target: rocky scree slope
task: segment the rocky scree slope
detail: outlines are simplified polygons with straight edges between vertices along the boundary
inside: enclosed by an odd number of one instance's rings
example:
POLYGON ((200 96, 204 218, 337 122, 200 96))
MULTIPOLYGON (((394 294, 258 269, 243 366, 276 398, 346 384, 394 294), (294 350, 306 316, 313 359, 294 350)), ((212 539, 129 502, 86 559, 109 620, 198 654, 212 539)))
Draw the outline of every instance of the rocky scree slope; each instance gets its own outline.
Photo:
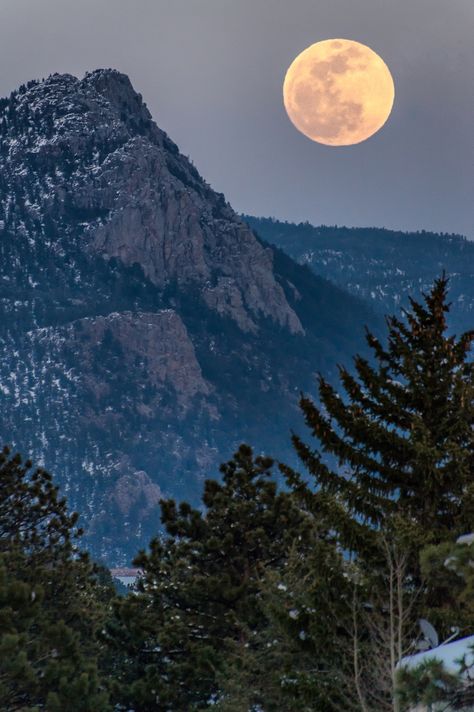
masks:
POLYGON ((159 527, 158 501, 163 494, 194 499, 205 476, 216 474, 217 466, 243 439, 279 457, 290 459, 289 428, 298 425, 297 399, 300 389, 312 389, 314 373, 320 369, 334 374, 336 361, 345 360, 361 345, 364 322, 377 326, 377 320, 365 305, 258 240, 220 195, 212 190, 164 132, 158 128, 127 77, 113 70, 96 70, 80 80, 70 75, 53 75, 44 81, 32 81, 0 102, 0 340, 1 438, 53 471, 72 506, 81 511, 91 551, 111 563, 126 563, 159 527))

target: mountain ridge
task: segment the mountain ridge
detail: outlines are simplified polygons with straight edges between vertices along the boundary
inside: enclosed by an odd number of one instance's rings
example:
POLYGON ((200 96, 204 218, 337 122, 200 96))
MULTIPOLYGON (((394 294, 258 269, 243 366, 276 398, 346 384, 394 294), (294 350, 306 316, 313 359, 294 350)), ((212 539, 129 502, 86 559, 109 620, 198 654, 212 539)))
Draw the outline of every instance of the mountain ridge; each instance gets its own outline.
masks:
POLYGON ((450 296, 453 306, 451 316, 451 327, 460 330, 471 329, 474 322, 474 243, 461 235, 432 233, 425 231, 409 233, 378 228, 354 228, 331 226, 314 226, 309 223, 294 224, 271 218, 257 218, 250 216, 242 216, 256 233, 269 244, 277 246, 298 262, 307 265, 315 274, 329 279, 342 288, 372 304, 373 308, 383 314, 391 314, 408 305, 409 295, 418 298, 423 291, 427 292, 434 281, 444 270, 450 278, 450 296))
POLYGON ((335 374, 337 361, 347 361, 355 350, 364 349, 362 324, 378 327, 380 322, 368 306, 257 239, 220 194, 212 190, 164 132, 156 126, 128 78, 114 70, 97 70, 81 80, 69 75, 54 75, 42 82, 30 82, 0 104, 0 302, 4 319, 0 325, 0 399, 3 415, 0 437, 52 471, 72 506, 80 512, 87 529, 87 545, 95 556, 117 564, 128 562, 159 528, 159 498, 164 495, 196 500, 204 477, 213 474, 241 441, 251 442, 260 451, 291 461, 290 429, 302 423, 297 404, 299 391, 313 389, 316 371, 335 374))

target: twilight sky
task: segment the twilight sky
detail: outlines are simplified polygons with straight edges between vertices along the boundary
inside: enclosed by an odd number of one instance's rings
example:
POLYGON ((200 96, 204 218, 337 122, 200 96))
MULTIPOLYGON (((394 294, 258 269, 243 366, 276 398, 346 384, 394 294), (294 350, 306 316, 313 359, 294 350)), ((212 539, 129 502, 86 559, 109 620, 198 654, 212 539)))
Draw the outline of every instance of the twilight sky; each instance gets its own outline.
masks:
POLYGON ((137 90, 141 92, 159 126, 166 130, 214 188, 223 192, 237 211, 295 221, 356 226, 374 225, 395 228, 459 232, 474 238, 474 0, 0 0, 0 96, 6 95, 23 82, 59 71, 79 75, 98 67, 114 67, 128 74, 137 90), (368 45, 381 55, 392 71, 396 89, 395 108, 386 126, 372 139, 356 146, 337 148, 315 144, 296 131, 286 116, 282 101, 282 84, 287 67, 298 53, 313 42, 334 37, 350 38, 368 45))

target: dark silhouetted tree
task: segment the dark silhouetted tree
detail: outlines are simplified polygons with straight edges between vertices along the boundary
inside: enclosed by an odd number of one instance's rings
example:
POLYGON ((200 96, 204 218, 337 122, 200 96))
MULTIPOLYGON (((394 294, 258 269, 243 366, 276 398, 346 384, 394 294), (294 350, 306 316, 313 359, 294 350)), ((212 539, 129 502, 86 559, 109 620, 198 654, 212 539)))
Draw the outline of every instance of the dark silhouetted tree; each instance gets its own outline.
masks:
POLYGON ((18 454, 12 458, 6 448, 0 456, 0 707, 11 712, 46 709, 50 712, 100 712, 109 710, 108 697, 98 673, 99 644, 96 636, 98 628, 103 625, 106 601, 111 595, 100 583, 86 555, 79 552, 76 542, 81 533, 77 526, 77 515, 68 513, 65 500, 60 498, 49 474, 41 468, 32 472, 30 463, 23 464, 18 454))
POLYGON ((221 467, 223 481, 206 480, 203 498, 204 511, 195 510, 187 503, 177 504, 172 500, 162 502, 162 519, 168 534, 168 538, 152 540, 149 552, 140 554, 134 563, 144 570, 138 594, 121 600, 116 607, 116 616, 109 626, 109 638, 118 653, 114 668, 118 672, 117 701, 139 712, 204 709, 219 698, 220 688, 218 678, 229 654, 243 649, 266 624, 266 618, 261 606, 261 582, 267 571, 283 566, 291 542, 299 544, 301 550, 312 541, 305 534, 313 525, 310 519, 293 501, 287 493, 279 492, 272 474, 272 460, 254 456, 249 446, 242 446, 232 460, 221 467))
POLYGON ((300 401, 307 425, 316 441, 313 445, 294 435, 293 440, 297 453, 316 483, 316 493, 309 492, 301 477, 287 468, 283 468, 292 486, 316 506, 325 509, 344 547, 359 554, 368 553, 374 544, 377 529, 382 527, 388 515, 396 514, 417 525, 417 532, 413 536, 425 544, 439 542, 471 528, 474 514, 474 368, 469 356, 474 330, 457 337, 447 335, 447 295, 448 281, 444 276, 436 281, 430 293, 425 295, 423 304, 413 300, 403 319, 392 317, 387 320, 389 332, 386 347, 370 332, 366 340, 373 351, 374 363, 357 355, 355 359, 355 375, 340 367, 340 381, 344 397, 320 375, 318 404, 305 395, 300 401))

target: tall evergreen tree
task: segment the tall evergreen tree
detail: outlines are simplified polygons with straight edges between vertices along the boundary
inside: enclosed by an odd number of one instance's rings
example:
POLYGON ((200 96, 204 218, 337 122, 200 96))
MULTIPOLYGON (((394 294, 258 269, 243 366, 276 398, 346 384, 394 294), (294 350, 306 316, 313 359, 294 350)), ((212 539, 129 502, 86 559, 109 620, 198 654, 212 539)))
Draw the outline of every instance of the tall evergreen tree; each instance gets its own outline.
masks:
POLYGON ((135 563, 144 570, 138 593, 117 603, 115 620, 109 625, 109 636, 118 653, 112 670, 118 676, 117 701, 136 712, 161 712, 206 709, 218 700, 220 692, 218 678, 230 651, 244 648, 266 622, 261 606, 261 581, 268 569, 282 566, 291 541, 298 542, 302 550, 306 541, 305 533, 312 525, 308 516, 297 507, 287 493, 279 492, 272 476, 272 460, 254 456, 250 447, 242 446, 233 459, 222 467, 223 481, 206 480, 203 498, 205 512, 194 509, 187 503, 177 504, 172 500, 162 503, 162 519, 169 537, 152 541, 150 551, 139 555, 135 563))
POLYGON ((360 554, 369 550, 375 539, 375 533, 389 515, 398 514, 418 526, 420 541, 436 543, 471 527, 474 514, 474 369, 469 353, 474 337, 474 330, 458 337, 447 335, 447 295, 448 281, 444 276, 436 281, 422 303, 413 300, 403 319, 392 317, 388 319, 388 339, 385 347, 373 333, 367 332, 367 341, 373 352, 374 361, 355 356, 355 375, 340 367, 340 384, 345 395, 341 398, 334 386, 319 376, 319 404, 304 396, 300 401, 307 425, 318 442, 316 448, 294 435, 293 440, 297 453, 315 481, 317 493, 310 493, 301 477, 287 468, 283 468, 293 487, 326 511, 344 546, 360 554))
POLYGON ((414 590, 413 577, 408 574, 409 555, 402 540, 400 549, 397 542, 398 523, 392 521, 379 542, 385 565, 375 572, 346 557, 327 541, 317 537, 312 540, 309 551, 292 553, 283 567, 269 572, 263 581, 261 606, 266 616, 266 624, 250 641, 246 647, 226 656, 226 664, 221 677, 222 696, 215 709, 224 712, 236 712, 260 709, 270 712, 283 712, 323 710, 329 712, 401 712, 396 699, 396 666, 399 659, 413 651, 413 642, 417 635, 418 591, 414 590))
POLYGON ((317 709, 329 712, 351 711, 345 671, 347 660, 346 649, 349 645, 350 605, 352 598, 351 570, 331 541, 323 539, 317 530, 307 532, 307 549, 302 556, 296 545, 290 552, 288 558, 278 569, 270 569, 262 579, 259 606, 265 616, 265 625, 247 635, 247 645, 230 645, 219 676, 220 698, 215 707, 220 712, 238 712, 252 710, 264 710, 268 712, 312 712, 317 709))
POLYGON ((99 679, 97 659, 100 651, 96 635, 98 627, 103 624, 104 611, 98 600, 105 594, 97 584, 95 573, 86 555, 79 552, 76 542, 81 533, 77 526, 77 515, 68 513, 65 500, 61 499, 50 475, 42 469, 31 471, 31 463, 22 464, 19 455, 12 457, 6 448, 0 456, 0 708, 12 711, 45 709, 51 712, 102 712, 110 709, 104 686, 99 679))

